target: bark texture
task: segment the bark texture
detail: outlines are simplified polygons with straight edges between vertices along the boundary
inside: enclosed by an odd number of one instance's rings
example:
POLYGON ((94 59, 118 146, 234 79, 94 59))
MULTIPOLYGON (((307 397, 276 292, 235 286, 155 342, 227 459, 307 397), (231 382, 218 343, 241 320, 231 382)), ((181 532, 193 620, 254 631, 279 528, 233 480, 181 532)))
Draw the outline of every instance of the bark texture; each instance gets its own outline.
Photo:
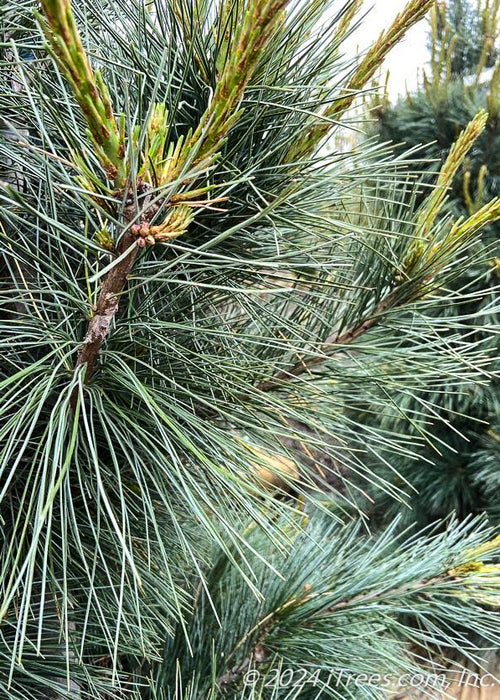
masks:
MULTIPOLYGON (((120 297, 126 286, 127 280, 140 247, 136 245, 125 257, 109 271, 103 283, 97 302, 95 313, 89 322, 88 328, 78 353, 76 364, 77 369, 86 364, 84 380, 87 384, 95 369, 96 361, 102 346, 108 335, 114 318, 119 308, 120 297)), ((122 255, 129 247, 137 241, 135 236, 130 232, 123 236, 117 252, 118 256, 122 255)))

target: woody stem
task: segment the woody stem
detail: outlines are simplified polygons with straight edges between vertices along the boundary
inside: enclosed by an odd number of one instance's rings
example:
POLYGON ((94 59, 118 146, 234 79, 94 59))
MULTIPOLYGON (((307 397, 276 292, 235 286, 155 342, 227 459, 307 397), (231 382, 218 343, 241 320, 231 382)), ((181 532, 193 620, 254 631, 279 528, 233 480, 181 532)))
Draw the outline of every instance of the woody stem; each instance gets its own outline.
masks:
MULTIPOLYGON (((390 308, 395 305, 397 298, 396 289, 377 305, 369 317, 349 329, 340 335, 331 335, 323 344, 323 349, 326 355, 330 357, 335 353, 340 351, 337 346, 342 346, 350 344, 378 323, 382 315, 390 308)), ((262 391, 268 391, 277 388, 281 382, 287 381, 292 379, 307 371, 312 367, 322 363, 326 360, 325 356, 321 355, 299 361, 287 369, 279 372, 273 377, 260 383, 257 387, 262 391)))
MULTIPOLYGON (((87 331, 78 352, 76 363, 76 369, 86 364, 84 382, 88 383, 95 369, 96 361, 101 348, 109 333, 114 318, 119 308, 120 296, 126 285, 127 279, 139 250, 139 246, 135 245, 126 256, 111 269, 105 278, 98 298, 95 312, 88 325, 87 331)), ((136 242, 136 238, 129 230, 122 238, 117 251, 119 257, 136 242)), ((73 406, 76 400, 76 396, 72 400, 73 406)))

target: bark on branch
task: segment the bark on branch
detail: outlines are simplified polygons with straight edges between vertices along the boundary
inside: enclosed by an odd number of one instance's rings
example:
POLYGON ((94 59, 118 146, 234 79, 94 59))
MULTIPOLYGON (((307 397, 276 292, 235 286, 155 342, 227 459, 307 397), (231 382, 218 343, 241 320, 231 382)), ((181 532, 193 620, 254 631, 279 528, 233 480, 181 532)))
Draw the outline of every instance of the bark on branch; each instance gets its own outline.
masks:
POLYGON ((340 346, 348 345, 354 341, 377 324, 382 316, 391 306, 395 305, 397 298, 397 290, 395 290, 377 305, 369 317, 362 321, 358 324, 339 335, 335 334, 330 336, 322 345, 322 349, 325 354, 316 356, 303 360, 299 361, 287 369, 279 372, 273 377, 260 383, 257 388, 262 391, 267 391, 278 388, 279 384, 293 379, 305 372, 309 371, 311 367, 321 364, 340 351, 340 346))
MULTIPOLYGON (((89 323, 86 334, 79 350, 76 362, 76 369, 86 364, 84 382, 88 383, 95 369, 97 357, 109 333, 114 318, 119 308, 120 296, 124 290, 135 259, 140 247, 136 244, 129 253, 109 271, 103 283, 97 302, 95 312, 89 323)), ((117 251, 118 256, 122 255, 132 244, 137 243, 137 239, 132 232, 127 232, 122 238, 117 251)), ((73 398, 73 407, 76 400, 76 394, 73 398)))

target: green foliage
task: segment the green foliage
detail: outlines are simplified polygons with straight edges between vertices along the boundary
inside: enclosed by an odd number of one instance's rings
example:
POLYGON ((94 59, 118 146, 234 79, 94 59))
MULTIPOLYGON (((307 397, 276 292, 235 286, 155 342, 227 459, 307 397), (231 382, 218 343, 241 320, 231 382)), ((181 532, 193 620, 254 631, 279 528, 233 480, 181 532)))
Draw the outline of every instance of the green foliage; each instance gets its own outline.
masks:
POLYGON ((425 73, 417 91, 390 105, 386 98, 376 99, 374 105, 377 122, 376 132, 383 141, 392 140, 400 152, 425 145, 422 155, 427 160, 430 172, 437 172, 458 135, 481 109, 486 109, 489 116, 486 128, 453 184, 449 206, 456 216, 470 214, 499 193, 499 175, 496 155, 498 148, 498 84, 500 73, 496 60, 492 62, 493 69, 485 72, 488 62, 483 54, 489 48, 494 51, 499 31, 499 3, 494 0, 473 7, 462 1, 450 1, 436 5, 431 14, 431 57, 429 71, 425 73), (453 61, 461 59, 460 43, 451 41, 466 34, 478 49, 468 71, 452 70, 453 61), (482 39, 474 42, 471 24, 481 28, 482 39))
MULTIPOLYGON (((192 645, 192 654, 186 648, 184 630, 180 630, 165 649, 166 659, 178 659, 178 665, 166 663, 160 669, 160 687, 173 689, 197 683, 197 697, 260 698, 385 698, 390 677, 392 684, 399 676, 416 674, 424 668, 437 676, 444 671, 435 660, 463 649, 463 634, 468 627, 478 630, 478 646, 471 643, 467 652, 470 662, 478 654, 481 634, 498 645, 497 616, 495 612, 471 608, 471 595, 467 592, 473 570, 487 570, 487 565, 473 563, 478 556, 494 556, 498 542, 481 546, 488 534, 477 521, 466 524, 449 523, 444 532, 437 533, 431 529, 416 536, 407 530, 398 535, 395 522, 377 536, 368 536, 358 524, 341 525, 315 511, 308 526, 287 555, 271 558, 282 577, 269 576, 268 568, 256 559, 253 564, 263 598, 249 596, 224 556, 216 560, 204 591, 200 589, 188 628, 192 645)), ((262 535, 255 531, 252 541, 256 550, 263 550, 262 535)), ((483 588, 488 589, 487 574, 483 573, 483 588)), ((173 698, 181 695, 169 692, 160 697, 173 698)), ((497 566, 490 576, 500 575, 497 566)))
POLYGON ((479 62, 483 60, 486 67, 491 67, 495 63, 497 52, 493 44, 488 44, 488 40, 496 38, 490 34, 491 28, 490 20, 497 5, 496 1, 470 0, 447 0, 436 5, 434 35, 430 37, 429 48, 437 52, 437 45, 439 41, 439 49, 451 64, 451 75, 464 77, 474 73, 479 62), (481 56, 485 47, 487 51, 486 57, 481 56))
MULTIPOLYGON (((421 192, 417 200, 422 202, 439 166, 448 156, 458 134, 481 109, 489 111, 486 126, 451 182, 443 210, 456 217, 466 217, 478 211, 484 203, 500 194, 500 174, 498 156, 500 145, 498 84, 500 71, 495 45, 498 33, 499 2, 480 3, 478 7, 466 3, 449 2, 437 5, 431 20, 431 68, 415 93, 399 99, 393 106, 383 99, 376 106, 376 133, 382 142, 393 141, 398 153, 417 148, 427 163, 421 182, 421 192), (479 31, 483 34, 483 41, 474 40, 479 31), (471 42, 470 51, 464 40, 467 35, 471 42)), ((440 444, 430 444, 420 452, 420 459, 404 463, 399 459, 397 469, 418 493, 406 488, 407 497, 411 499, 414 511, 403 515, 424 524, 455 510, 462 517, 485 510, 498 523, 498 511, 491 483, 477 476, 489 431, 498 421, 500 406, 497 399, 498 383, 494 378, 463 391, 450 382, 442 393, 430 391, 427 397, 440 420, 432 422, 440 444)), ((491 329, 498 329, 498 290, 499 226, 495 223, 486 227, 474 250, 475 263, 471 266, 466 265, 451 286, 455 292, 466 294, 465 304, 444 306, 440 313, 458 318, 465 312, 476 318, 464 331, 464 339, 480 338, 491 329)), ((490 370, 498 367, 498 333, 490 336, 490 370)), ((375 511, 385 508, 389 518, 397 509, 383 497, 383 503, 376 497, 375 511)), ((388 413, 385 419, 395 430, 407 431, 401 420, 398 429, 388 413)), ((407 411, 417 411, 420 403, 408 402, 407 411)), ((490 460, 490 472, 495 468, 490 460)))
MULTIPOLYGON (((403 491, 381 468, 416 456, 421 446, 435 442, 435 427, 423 419, 436 415, 428 390, 440 392, 448 382, 465 391, 489 379, 490 335, 469 333, 490 314, 467 311, 468 293, 451 289, 458 275, 477 264, 479 230, 500 213, 497 199, 458 223, 439 216, 442 200, 433 196, 418 208, 411 165, 372 143, 351 154, 321 154, 322 137, 335 137, 344 109, 328 117, 331 104, 344 105, 353 74, 358 92, 380 58, 423 11, 414 0, 356 67, 342 52, 358 2, 273 3, 262 0, 235 3, 98 0, 70 6, 67 0, 44 0, 40 16, 29 0, 10 0, 2 9, 7 34, 1 45, 5 88, 0 94, 3 127, 0 154, 5 169, 0 190, 0 330, 4 359, 0 368, 0 691, 13 700, 55 696, 75 698, 169 697, 202 698, 217 691, 210 676, 232 671, 210 656, 217 614, 228 643, 240 634, 247 654, 259 616, 310 582, 330 606, 376 589, 385 592, 390 558, 376 559, 395 529, 367 541, 356 523, 335 524, 353 515, 359 490, 372 486, 401 500, 403 491), (403 416, 409 435, 384 424, 388 413, 403 416), (297 150, 318 123, 325 127, 299 158, 297 150), (374 579, 361 576, 365 557, 373 559, 374 579), (440 313, 450 305, 462 309, 459 316, 440 313), (343 551, 349 570, 333 558, 343 551), (418 396, 418 410, 406 406, 418 396), (196 648, 195 669, 188 654, 196 648)), ((437 606, 428 608, 427 644, 469 650, 468 641, 449 640, 450 602, 441 589, 468 555, 464 551, 487 536, 479 526, 469 536, 459 527, 451 530, 452 545, 423 534, 409 554, 401 548, 393 584, 438 579, 437 606), (405 574, 406 555, 416 560, 405 574)), ((328 647, 346 644, 343 658, 351 664, 355 647, 337 630, 319 655, 324 623, 314 628, 317 605, 312 599, 273 629, 276 663, 297 662, 290 647, 310 618, 312 645, 324 666, 328 647)), ((410 637, 403 619, 411 602, 404 589, 391 615, 382 602, 377 622, 367 622, 365 609, 353 622, 381 642, 378 658, 393 659, 410 637)), ((497 631, 481 607, 484 581, 473 580, 462 600, 464 620, 478 619, 485 644, 497 643, 497 631)), ((369 658, 359 658, 354 670, 368 668, 369 658)), ((471 126, 478 139, 484 118, 471 126)))

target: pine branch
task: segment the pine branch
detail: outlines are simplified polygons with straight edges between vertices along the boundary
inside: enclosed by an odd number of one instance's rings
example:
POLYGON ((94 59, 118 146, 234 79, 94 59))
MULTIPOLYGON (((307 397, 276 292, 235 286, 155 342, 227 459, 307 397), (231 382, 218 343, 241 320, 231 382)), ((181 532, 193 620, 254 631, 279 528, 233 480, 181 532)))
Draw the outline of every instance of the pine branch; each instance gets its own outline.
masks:
MULTIPOLYGON (((418 212, 403 203, 407 166, 380 147, 329 156, 311 173, 310 160, 285 166, 282 158, 306 130, 343 74, 340 42, 359 2, 340 3, 337 15, 319 2, 294 5, 287 20, 276 3, 259 0, 221 5, 205 2, 145 3, 101 0, 72 7, 89 56, 102 56, 111 97, 108 110, 120 135, 122 109, 127 179, 119 182, 96 147, 112 149, 100 131, 107 96, 73 36, 56 49, 82 71, 81 83, 66 85, 64 65, 46 59, 29 0, 12 0, 14 22, 25 8, 28 30, 19 32, 10 64, 23 81, 23 93, 0 94, 0 105, 26 121, 27 136, 0 144, 0 155, 26 178, 23 190, 1 187, 2 220, 0 306, 8 311, 1 333, 8 351, 0 373, 0 455, 3 546, 0 560, 7 616, 0 626, 0 673, 14 669, 11 693, 41 695, 50 682, 65 676, 91 698, 141 694, 139 673, 153 665, 165 643, 167 680, 154 688, 166 696, 195 679, 192 700, 219 696, 213 686, 238 640, 246 639, 229 661, 241 671, 241 658, 259 663, 272 650, 280 662, 298 665, 308 653, 325 666, 348 655, 354 627, 358 632, 353 667, 401 665, 398 653, 409 634, 393 614, 406 614, 413 601, 369 600, 372 591, 405 590, 403 583, 430 579, 464 563, 460 557, 428 570, 437 548, 398 557, 398 565, 376 552, 368 560, 354 531, 341 547, 330 525, 357 504, 358 477, 393 496, 404 498, 403 487, 369 461, 391 465, 414 457, 421 435, 394 436, 383 414, 396 411, 424 423, 433 411, 430 401, 408 415, 405 402, 411 394, 441 389, 447 379, 466 389, 486 376, 488 345, 472 336, 481 322, 464 311, 457 322, 436 310, 466 302, 468 295, 448 289, 458 267, 453 262, 474 229, 498 214, 498 203, 455 225, 437 224, 407 260, 418 212), (330 478, 336 502, 320 499, 328 517, 302 539, 285 566, 283 559, 313 508, 316 490, 330 478), (318 377, 305 375, 281 394, 279 372, 302 356, 307 366, 353 348, 318 377), (89 254, 115 256, 93 279, 89 254), (320 618, 319 609, 349 620, 343 640, 329 617, 320 618), (51 606, 34 604, 54 590, 58 596, 57 619, 50 620, 51 606), (95 313, 79 336, 74 333, 95 294, 95 313), (399 311, 365 346, 360 343, 393 309, 399 311), (56 646, 47 646, 40 635, 53 622, 56 646), (96 115, 84 97, 94 86, 100 105, 96 115), (284 625, 258 623, 281 608, 284 625), (229 32, 214 34, 212 24, 219 11, 229 32), (255 392, 258 379, 270 379, 274 393, 255 392), (383 640, 374 628, 391 621, 383 640), (210 562, 220 554, 224 564, 214 572, 210 562), (378 417, 375 428, 365 422, 367 412, 378 417), (415 308, 404 305, 433 292, 415 308), (231 198, 223 212, 212 204, 231 198), (305 599, 299 608, 285 603, 305 599)), ((425 598, 414 605, 435 616, 422 633, 440 641, 436 626, 453 623, 425 598)), ((477 613, 477 604, 455 597, 470 617, 477 613)), ((434 445, 430 420, 420 434, 434 445)), ((71 28, 66 15, 51 24, 71 28)))
MULTIPOLYGON (((366 537, 356 531, 360 523, 333 527, 313 509, 305 531, 295 541, 293 548, 279 564, 281 579, 272 579, 262 570, 263 601, 246 601, 244 590, 220 559, 206 583, 208 590, 213 593, 213 605, 223 617, 233 613, 234 631, 216 640, 207 654, 205 646, 218 629, 215 616, 204 599, 208 592, 201 593, 189 628, 196 631, 195 656, 201 653, 218 673, 213 680, 206 671, 205 683, 236 698, 245 671, 257 669, 264 688, 272 659, 291 669, 304 667, 304 658, 311 661, 311 670, 342 668, 368 670, 366 653, 379 674, 385 666, 396 677, 398 669, 429 662, 439 649, 443 658, 463 644, 463 636, 456 621, 458 607, 465 629, 470 619, 475 619, 477 633, 497 636, 497 611, 481 609, 480 604, 497 607, 500 599, 499 539, 491 528, 482 532, 479 520, 460 524, 451 522, 413 534, 408 530, 398 530, 396 520, 381 533, 366 537), (369 637, 364 653, 358 645, 365 634, 369 637), (493 615, 492 626, 485 630, 483 621, 493 615), (345 646, 354 634, 356 640, 349 650, 345 646), (417 656, 414 645, 421 645, 417 656), (388 641, 398 639, 394 647, 388 641)), ((186 680, 199 669, 199 662, 192 663, 182 649, 177 661, 186 680)), ((167 665, 159 672, 171 680, 175 674, 167 665)), ((171 644, 165 659, 176 658, 177 647, 171 644)), ((476 651, 471 643, 469 659, 474 659, 476 651)), ((335 686, 340 696, 344 688, 335 686)))
POLYGON ((243 8, 243 16, 237 19, 241 22, 239 31, 235 32, 228 46, 228 55, 211 101, 191 139, 190 145, 199 144, 195 163, 214 158, 221 147, 230 129, 243 113, 238 108, 244 93, 257 67, 260 56, 272 37, 275 27, 282 22, 285 8, 288 0, 251 0, 243 8))
POLYGON ((423 18, 434 4, 436 0, 410 0, 402 12, 398 14, 391 25, 371 47, 342 92, 340 97, 333 102, 331 106, 324 110, 324 115, 329 121, 319 122, 312 126, 308 125, 308 129, 301 140, 285 157, 288 162, 300 160, 313 152, 327 135, 335 122, 349 109, 360 92, 373 77, 391 50, 405 35, 408 30, 423 18))
MULTIPOLYGON (((273 35, 273 27, 281 20, 286 0, 250 0, 244 11, 239 31, 235 32, 229 45, 229 55, 217 85, 215 93, 194 134, 180 138, 175 147, 165 159, 164 153, 168 132, 165 105, 154 105, 147 127, 147 137, 142 167, 138 173, 137 188, 147 189, 145 183, 154 181, 162 187, 179 179, 186 165, 209 168, 218 155, 230 129, 241 116, 239 104, 257 65, 261 53, 273 35)), ((123 127, 117 128, 108 91, 99 73, 94 73, 83 48, 69 0, 45 0, 42 4, 48 27, 46 32, 61 70, 70 83, 87 122, 94 145, 108 175, 118 187, 123 187, 127 178, 123 127)), ((85 382, 89 381, 94 371, 99 352, 108 335, 139 248, 182 235, 193 220, 193 205, 203 206, 219 200, 198 203, 196 199, 208 189, 199 188, 182 194, 176 193, 170 197, 171 206, 176 206, 161 224, 150 224, 159 207, 149 207, 147 194, 140 213, 129 206, 124 220, 125 226, 140 216, 140 223, 134 224, 122 238, 117 250, 118 258, 124 256, 112 269, 104 280, 95 310, 77 358, 76 369, 86 363, 85 382)), ((137 148, 139 133, 137 128, 132 142, 137 148)), ((189 176, 183 183, 190 184, 189 176)))
POLYGON ((101 289, 96 306, 95 312, 89 323, 88 329, 77 356, 76 368, 86 364, 85 377, 85 384, 89 381, 94 371, 98 354, 110 330, 111 325, 118 310, 120 295, 124 289, 139 249, 135 236, 130 232, 122 237, 117 256, 126 255, 110 271, 107 275, 101 289))
POLYGON ((370 315, 340 335, 331 335, 322 345, 319 350, 320 355, 299 361, 289 368, 278 373, 272 379, 259 383, 258 388, 262 391, 269 391, 278 387, 280 383, 291 380, 310 370, 312 367, 323 364, 327 360, 332 359, 337 352, 342 352, 341 348, 354 342, 371 329, 380 321, 386 312, 402 303, 402 299, 399 294, 399 290, 395 290, 379 303, 370 315))
POLYGON ((443 205, 444 201, 458 168, 462 165, 467 154, 484 131, 489 116, 484 110, 480 110, 474 118, 460 134, 450 150, 445 162, 441 168, 435 188, 426 201, 418 220, 417 227, 419 236, 426 237, 429 233, 443 205))
POLYGON ((496 199, 491 201, 465 221, 459 220, 453 225, 447 238, 439 243, 431 243, 423 246, 421 240, 419 247, 410 246, 411 252, 403 266, 404 275, 415 275, 414 279, 409 278, 405 283, 399 285, 382 300, 369 315, 339 335, 333 334, 318 348, 317 355, 298 361, 288 369, 280 371, 272 378, 257 385, 261 391, 269 391, 278 387, 282 383, 293 379, 334 357, 345 346, 353 343, 383 320, 387 313, 417 301, 430 292, 433 281, 446 264, 448 257, 482 228, 492 222, 500 219, 500 200, 496 199), (446 258, 442 257, 446 253, 446 258))
MULTIPOLYGON (((256 70, 260 57, 272 37, 277 24, 282 21, 288 0, 250 0, 241 8, 235 5, 232 11, 237 14, 233 20, 239 24, 228 42, 227 57, 212 97, 194 132, 180 137, 174 148, 171 143, 165 156, 167 131, 165 105, 155 105, 147 129, 148 135, 146 148, 143 157, 143 166, 140 172, 141 180, 155 182, 161 186, 175 181, 184 174, 183 184, 191 185, 193 179, 182 172, 189 163, 192 168, 209 169, 217 159, 229 132, 243 114, 240 104, 244 93, 256 70)), ((207 190, 202 189, 190 193, 189 189, 182 195, 184 200, 197 197, 207 190)))
POLYGON ((86 55, 74 17, 70 0, 42 0, 42 7, 46 21, 41 24, 61 71, 71 85, 78 103, 87 122, 90 136, 93 142, 96 153, 104 168, 108 177, 119 187, 123 186, 127 179, 127 167, 125 157, 125 143, 123 122, 119 128, 116 122, 108 90, 99 72, 94 72, 86 55))
POLYGON ((429 284, 446 264, 442 253, 449 254, 484 226, 500 218, 500 202, 496 199, 492 200, 466 220, 459 219, 452 227, 447 239, 434 243, 425 240, 430 237, 432 228, 445 200, 446 194, 457 171, 475 142, 485 128, 488 116, 482 109, 459 135, 439 173, 436 186, 423 204, 416 226, 416 234, 403 261, 402 269, 406 282, 397 286, 364 318, 343 333, 331 335, 318 349, 318 355, 297 362, 289 368, 278 373, 274 377, 259 384, 258 388, 262 391, 269 391, 277 387, 281 383, 295 378, 330 359, 344 346, 354 342, 380 322, 388 312, 420 298, 429 292, 429 284), (411 282, 415 277, 415 285, 411 282))
MULTIPOLYGON (((236 644, 225 660, 227 664, 254 634, 258 632, 249 654, 239 663, 224 673, 217 681, 217 686, 223 690, 229 686, 240 682, 245 672, 252 668, 257 668, 269 658, 270 653, 266 648, 266 638, 275 627, 279 626, 283 615, 293 608, 299 608, 320 595, 329 597, 330 591, 319 594, 310 593, 307 586, 301 598, 292 598, 257 622, 236 644)), ((424 596, 427 588, 431 589, 447 582, 451 576, 465 576, 472 575, 476 570, 465 565, 462 570, 458 568, 441 577, 436 577, 426 580, 419 580, 390 589, 374 590, 356 595, 350 598, 346 598, 325 609, 310 615, 303 624, 305 629, 323 618, 327 619, 337 611, 355 607, 360 604, 375 602, 380 598, 387 599, 401 599, 408 595, 417 594, 424 596)), ((485 566, 481 564, 476 568, 484 572, 485 566)), ((496 573, 499 567, 496 567, 492 573, 496 573)))
POLYGON ((337 118, 348 110, 352 104, 357 94, 374 76, 377 70, 381 66, 387 55, 396 44, 400 42, 408 31, 412 27, 424 17, 434 4, 436 0, 410 0, 402 12, 397 15, 390 26, 372 46, 356 70, 349 82, 346 89, 346 97, 336 102, 326 110, 326 115, 331 118, 337 118))

